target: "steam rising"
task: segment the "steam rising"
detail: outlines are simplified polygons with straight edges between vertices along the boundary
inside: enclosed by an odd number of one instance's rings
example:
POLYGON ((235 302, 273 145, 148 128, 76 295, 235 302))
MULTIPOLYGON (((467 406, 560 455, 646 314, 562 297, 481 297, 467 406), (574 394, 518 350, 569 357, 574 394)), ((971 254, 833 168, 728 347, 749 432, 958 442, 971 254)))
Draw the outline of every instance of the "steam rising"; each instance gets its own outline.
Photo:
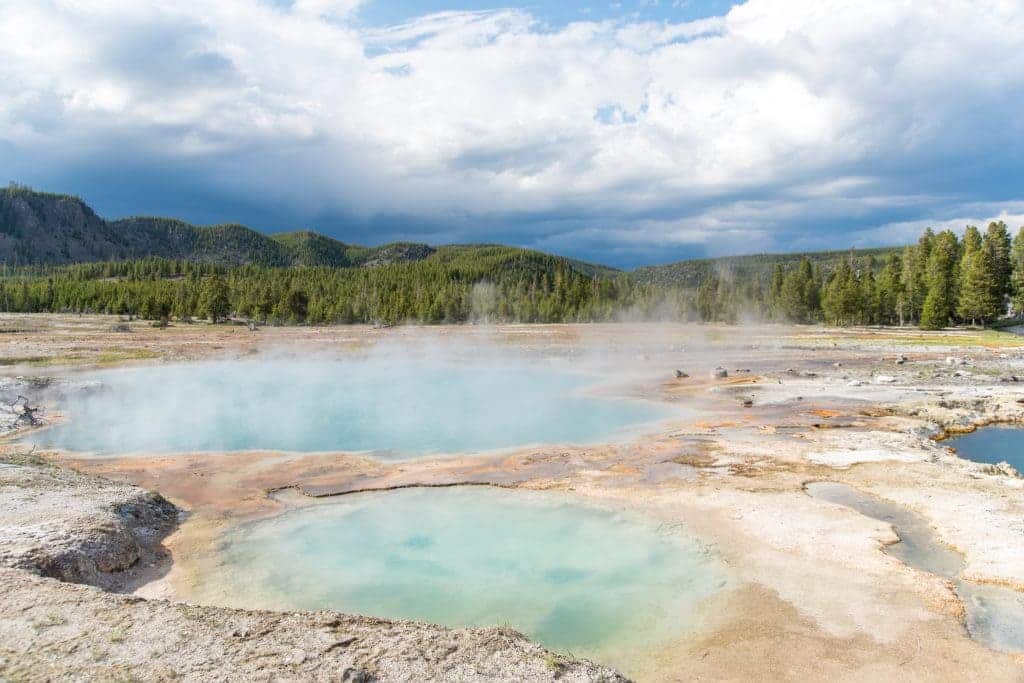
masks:
POLYGON ((281 357, 141 367, 97 373, 98 387, 75 393, 59 402, 69 421, 36 436, 39 445, 106 454, 117 453, 264 450, 301 451, 370 451, 381 457, 474 451, 548 442, 585 443, 608 439, 630 426, 663 416, 663 410, 645 402, 596 398, 581 391, 592 381, 567 369, 518 357, 464 357, 391 348, 349 357, 281 357))

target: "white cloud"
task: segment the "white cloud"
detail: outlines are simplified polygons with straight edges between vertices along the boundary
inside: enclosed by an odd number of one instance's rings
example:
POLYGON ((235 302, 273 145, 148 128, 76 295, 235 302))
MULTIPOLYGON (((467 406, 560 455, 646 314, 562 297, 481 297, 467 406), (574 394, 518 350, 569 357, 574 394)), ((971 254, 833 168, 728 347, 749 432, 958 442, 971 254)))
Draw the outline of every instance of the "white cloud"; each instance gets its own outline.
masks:
POLYGON ((351 22, 360 0, 297 0, 287 7, 254 0, 155 0, 129 4, 100 0, 8 0, 0 6, 0 140, 17 152, 11 167, 39 175, 44 166, 89 161, 112 150, 152 163, 187 162, 212 185, 265 199, 363 214, 412 214, 440 220, 456 214, 485 227, 492 217, 516 215, 525 222, 558 213, 592 221, 584 231, 537 228, 536 241, 565 242, 568 235, 612 245, 735 241, 784 248, 788 225, 805 225, 813 217, 855 216, 875 227, 897 208, 925 219, 964 214, 958 207, 979 201, 976 189, 958 190, 956 180, 975 181, 992 157, 1020 151, 1024 122, 1018 108, 1024 84, 1024 6, 1017 0, 932 0, 926 3, 849 0, 750 0, 723 17, 680 24, 581 21, 550 30, 522 11, 437 14, 384 30, 366 30, 351 22))

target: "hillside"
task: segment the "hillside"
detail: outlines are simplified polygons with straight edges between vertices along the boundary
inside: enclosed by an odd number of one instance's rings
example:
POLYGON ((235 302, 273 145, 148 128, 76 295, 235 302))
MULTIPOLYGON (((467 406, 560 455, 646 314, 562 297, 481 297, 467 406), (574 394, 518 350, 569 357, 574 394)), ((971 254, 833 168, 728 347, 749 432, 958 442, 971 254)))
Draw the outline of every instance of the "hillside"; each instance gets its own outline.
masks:
POLYGON ((191 261, 222 266, 255 265, 276 267, 295 266, 349 267, 383 265, 426 258, 435 250, 426 244, 396 243, 374 247, 351 245, 314 232, 302 231, 269 236, 239 224, 228 224, 205 227, 197 226, 176 219, 140 216, 111 221, 102 220, 82 199, 73 196, 38 192, 27 188, 13 186, 0 189, 0 260, 10 265, 61 265, 86 262, 130 260, 154 256, 167 259, 191 261))
MULTIPOLYGON (((427 260, 478 260, 500 269, 514 260, 519 263, 546 255, 543 268, 550 271, 555 262, 563 263, 584 276, 606 278, 622 276, 624 272, 605 266, 502 245, 454 245, 435 247, 423 243, 398 242, 372 247, 349 244, 309 230, 267 235, 239 224, 196 226, 177 219, 141 216, 109 221, 102 219, 79 197, 39 192, 18 185, 0 189, 0 261, 9 265, 65 265, 77 263, 135 260, 152 257, 229 267, 245 265, 345 268, 373 267, 427 260), (493 258, 501 253, 500 264, 493 258)), ((686 260, 664 265, 641 267, 627 274, 636 283, 666 287, 695 288, 711 274, 726 275, 735 280, 764 281, 777 263, 788 269, 806 256, 826 274, 851 253, 847 251, 825 251, 809 253, 765 254, 686 260)), ((874 256, 879 262, 896 248, 853 250, 855 257, 874 256)))
POLYGON ((853 255, 857 260, 873 256, 878 267, 893 251, 900 251, 903 247, 884 247, 878 248, 797 253, 745 255, 686 260, 663 265, 640 267, 630 273, 640 283, 672 287, 695 288, 711 274, 738 280, 766 280, 777 263, 787 270, 806 258, 824 273, 831 273, 840 261, 853 255))
POLYGON ((367 247, 345 243, 312 231, 298 231, 271 235, 271 239, 284 247, 292 265, 332 267, 337 268, 387 265, 392 263, 417 261, 429 257, 435 250, 432 246, 419 243, 399 242, 373 247, 367 247))

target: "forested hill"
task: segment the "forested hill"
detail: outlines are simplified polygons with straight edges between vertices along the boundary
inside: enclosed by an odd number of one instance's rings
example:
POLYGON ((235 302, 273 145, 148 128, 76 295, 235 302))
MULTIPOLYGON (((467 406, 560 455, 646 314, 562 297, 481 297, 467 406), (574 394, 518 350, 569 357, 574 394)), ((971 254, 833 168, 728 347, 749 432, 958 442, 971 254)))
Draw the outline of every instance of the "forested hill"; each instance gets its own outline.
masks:
MULTIPOLYGON (((133 260, 151 257, 228 267, 237 266, 354 268, 418 262, 432 256, 439 249, 424 243, 397 242, 371 247, 349 244, 312 231, 284 232, 267 235, 236 223, 202 227, 171 218, 136 217, 107 221, 99 217, 82 199, 73 196, 40 192, 13 184, 0 190, 0 262, 10 266, 46 266, 133 260)), ((561 259, 579 273, 589 276, 612 276, 619 273, 617 269, 570 259, 561 259)), ((466 248, 484 249, 495 245, 466 245, 466 248)))
POLYGON ((1011 311, 1024 311, 1024 227, 1012 238, 1007 224, 995 220, 984 231, 968 225, 961 239, 955 232, 925 230, 916 244, 898 248, 702 259, 639 269, 630 273, 522 248, 498 245, 453 245, 434 247, 409 242, 362 248, 309 231, 266 235, 240 225, 198 227, 173 219, 139 217, 105 222, 78 198, 40 193, 14 186, 0 191, 0 310, 16 312, 99 312, 138 315, 160 321, 234 317, 276 323, 424 322, 431 323, 494 320, 533 322, 606 321, 623 319, 736 320, 747 318, 805 323, 854 324, 916 324, 933 329, 953 323, 991 322, 1011 311))
MULTIPOLYGON (((438 249, 423 243, 399 242, 373 247, 346 243, 312 231, 285 232, 267 235, 236 223, 202 227, 171 218, 134 217, 110 221, 102 219, 79 197, 41 192, 15 185, 0 189, 0 261, 10 266, 49 265, 131 260, 152 257, 229 267, 251 265, 274 267, 302 266, 339 268, 368 267, 421 261, 433 255, 438 249)), ((788 269, 807 257, 824 272, 830 272, 841 259, 850 257, 849 250, 801 254, 769 254, 688 260, 664 265, 638 268, 629 275, 638 283, 694 289, 711 275, 766 281, 777 263, 788 269)), ((615 268, 564 258, 575 271, 588 276, 615 277, 622 273, 615 268)), ((873 255, 880 261, 894 249, 885 248, 853 251, 857 257, 873 255)))
POLYGON ((840 263, 852 257, 860 259, 873 257, 878 269, 890 254, 900 252, 903 247, 884 247, 878 248, 797 253, 745 255, 686 260, 663 265, 642 267, 633 271, 634 278, 641 283, 694 289, 711 276, 723 277, 743 281, 755 280, 767 282, 776 266, 789 270, 805 259, 809 260, 814 267, 825 273, 832 273, 840 263))
POLYGON ((135 217, 111 221, 102 220, 82 199, 66 195, 44 193, 17 186, 0 189, 0 261, 8 265, 61 265, 75 263, 130 260, 151 257, 227 266, 256 265, 273 267, 302 266, 354 267, 417 261, 430 256, 435 250, 427 244, 396 243, 375 247, 351 245, 317 233, 307 231, 266 235, 242 225, 230 224, 201 227, 171 218, 135 217))

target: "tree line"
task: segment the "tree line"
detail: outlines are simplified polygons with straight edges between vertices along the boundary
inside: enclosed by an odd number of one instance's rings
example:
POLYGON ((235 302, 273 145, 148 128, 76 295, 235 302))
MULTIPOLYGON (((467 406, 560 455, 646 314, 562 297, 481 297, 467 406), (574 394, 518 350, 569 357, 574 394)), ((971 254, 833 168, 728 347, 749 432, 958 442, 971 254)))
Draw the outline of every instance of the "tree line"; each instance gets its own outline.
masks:
POLYGON ((216 321, 232 317, 277 324, 331 324, 384 322, 457 323, 475 320, 546 322, 611 320, 620 312, 645 299, 644 288, 625 276, 612 278, 588 276, 574 269, 567 261, 535 252, 505 247, 467 247, 418 261, 359 268, 304 267, 278 268, 251 265, 227 267, 156 258, 55 267, 5 267, 0 274, 0 310, 19 312, 90 312, 129 315, 158 320, 204 318, 216 321))
POLYGON ((237 266, 233 267, 158 258, 61 266, 0 267, 0 310, 11 312, 85 312, 132 315, 155 320, 206 318, 216 322, 231 317, 276 324, 417 323, 458 323, 475 320, 530 322, 586 322, 643 319, 713 321, 770 320, 801 323, 915 325, 931 330, 956 323, 987 324, 1011 310, 1024 311, 1024 228, 1011 240, 1006 224, 993 221, 983 233, 970 225, 960 239, 954 232, 925 230, 916 243, 883 256, 851 254, 825 266, 806 257, 786 268, 781 262, 762 272, 731 273, 726 266, 708 271, 695 288, 640 281, 628 274, 584 274, 569 261, 538 252, 499 246, 446 247, 422 260, 359 268, 237 266))
POLYGON ((1024 227, 1012 240, 1004 222, 991 222, 983 235, 976 226, 967 226, 962 239, 949 229, 937 233, 927 228, 915 244, 891 253, 880 263, 871 257, 862 260, 852 257, 840 262, 833 272, 823 276, 807 260, 785 273, 778 267, 773 271, 767 299, 769 315, 777 319, 799 322, 824 322, 831 325, 876 324, 898 325, 913 324, 926 329, 935 329, 956 323, 984 324, 996 320, 1010 309, 1019 312, 1024 308, 1024 227))

